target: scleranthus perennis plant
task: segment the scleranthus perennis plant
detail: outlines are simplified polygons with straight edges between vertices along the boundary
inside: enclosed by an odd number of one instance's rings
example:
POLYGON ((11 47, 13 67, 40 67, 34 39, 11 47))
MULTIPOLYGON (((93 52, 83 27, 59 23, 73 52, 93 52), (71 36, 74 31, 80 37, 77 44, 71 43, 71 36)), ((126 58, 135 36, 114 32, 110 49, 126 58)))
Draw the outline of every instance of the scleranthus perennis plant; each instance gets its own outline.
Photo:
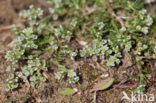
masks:
POLYGON ((28 78, 30 79, 28 79, 31 85, 31 86, 36 87, 43 85, 43 84, 46 80, 47 79, 43 76, 42 72, 44 71, 47 71, 46 62, 44 60, 42 61, 38 58, 32 60, 30 60, 32 59, 28 60, 27 65, 22 67, 22 73, 28 78))
POLYGON ((76 72, 73 71, 75 70, 69 69, 68 69, 62 65, 58 65, 59 69, 59 71, 55 73, 55 78, 59 80, 63 79, 63 77, 64 79, 66 75, 67 77, 67 79, 70 84, 74 84, 79 81, 79 77, 77 76, 76 72))
MULTIPOLYGON (((147 56, 152 57, 149 59, 156 59, 156 46, 155 39, 152 35, 151 29, 154 22, 153 16, 148 13, 148 11, 141 6, 142 3, 135 2, 135 0, 113 0, 113 3, 107 2, 110 0, 48 0, 51 6, 45 15, 44 12, 41 8, 35 8, 32 4, 28 10, 24 10, 19 14, 21 19, 24 21, 23 27, 18 27, 14 26, 13 30, 17 37, 14 43, 13 49, 7 52, 5 58, 12 63, 12 67, 19 66, 19 70, 28 80, 32 87, 37 87, 45 82, 45 78, 43 74, 46 70, 47 67, 53 65, 52 61, 53 62, 57 61, 62 62, 66 60, 65 57, 73 61, 85 60, 92 59, 96 58, 96 62, 100 62, 102 65, 106 65, 110 67, 114 67, 122 65, 122 62, 124 51, 133 55, 135 60, 139 57, 146 58, 147 56), (82 40, 85 42, 82 46, 80 40, 82 40)), ((59 80, 66 78, 70 84, 74 84, 78 82, 79 78, 77 74, 74 70, 65 68, 65 66, 59 65, 59 69, 57 73, 55 73, 55 78, 59 80)), ((9 76, 8 83, 13 83, 9 85, 9 90, 12 90, 18 87, 17 83, 19 78, 13 77, 9 76)), ((135 61, 138 62, 143 61, 141 59, 135 61)), ((16 71, 13 71, 13 74, 16 74, 16 71)))
POLYGON ((17 63, 19 59, 21 59, 24 54, 26 50, 35 49, 39 48, 38 47, 37 43, 36 45, 35 42, 37 38, 38 40, 38 36, 34 34, 33 28, 30 27, 30 28, 23 29, 23 32, 22 30, 20 36, 18 36, 14 44, 14 48, 13 51, 8 51, 6 56, 5 56, 7 60, 11 61, 13 65, 14 64, 17 63))
POLYGON ((18 88, 19 84, 19 78, 15 73, 14 75, 14 71, 17 69, 13 68, 6 81, 7 81, 7 85, 5 86, 5 90, 8 91, 13 90, 17 88, 18 88))

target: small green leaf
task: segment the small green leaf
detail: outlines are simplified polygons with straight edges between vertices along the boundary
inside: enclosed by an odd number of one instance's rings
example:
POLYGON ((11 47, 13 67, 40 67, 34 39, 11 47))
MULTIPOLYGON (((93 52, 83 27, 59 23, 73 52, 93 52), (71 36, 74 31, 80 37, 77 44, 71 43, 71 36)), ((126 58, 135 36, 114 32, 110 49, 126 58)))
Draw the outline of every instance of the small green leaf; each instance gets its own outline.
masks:
POLYGON ((63 95, 72 95, 75 91, 71 88, 64 88, 66 89, 59 90, 59 93, 63 95))
POLYGON ((133 7, 137 9, 143 8, 145 0, 136 0, 134 3, 133 7))
POLYGON ((67 68, 62 65, 59 64, 58 66, 61 70, 62 71, 67 72, 67 68))

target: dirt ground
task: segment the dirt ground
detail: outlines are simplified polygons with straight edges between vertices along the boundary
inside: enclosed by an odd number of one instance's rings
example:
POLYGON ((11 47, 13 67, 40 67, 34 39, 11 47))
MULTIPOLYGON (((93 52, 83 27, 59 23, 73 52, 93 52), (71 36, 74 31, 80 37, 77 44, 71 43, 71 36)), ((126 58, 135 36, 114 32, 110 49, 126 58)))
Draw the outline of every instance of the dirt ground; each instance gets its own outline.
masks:
MULTIPOLYGON (((138 80, 132 78, 133 75, 134 77, 137 73, 137 65, 131 65, 125 69, 121 67, 116 67, 109 70, 107 70, 101 65, 91 60, 77 60, 74 62, 65 58, 64 65, 70 68, 75 67, 78 72, 81 77, 82 75, 81 81, 79 86, 76 85, 72 86, 63 81, 58 82, 54 80, 54 73, 56 70, 56 66, 51 66, 48 70, 47 74, 48 80, 43 88, 36 89, 30 88, 25 84, 22 84, 22 86, 16 90, 11 92, 6 92, 5 89, 6 81, 8 74, 6 71, 6 69, 9 64, 5 61, 4 57, 5 51, 11 49, 10 45, 14 38, 14 34, 11 30, 11 25, 14 24, 19 24, 18 14, 20 10, 27 9, 31 3, 35 5, 35 7, 40 7, 46 10, 48 8, 47 7, 46 3, 41 0, 0 0, 0 52, 3 54, 0 54, 0 103, 91 103, 93 99, 94 94, 89 92, 91 87, 91 83, 101 74, 114 73, 114 75, 117 80, 115 84, 113 86, 106 90, 97 92, 97 103, 128 103, 128 101, 121 101, 123 94, 122 92, 132 90, 137 87, 136 86, 138 82, 138 80), (62 95, 58 93, 58 89, 61 88, 64 88, 67 87, 77 88, 79 92, 71 96, 62 96, 62 95), (122 83, 123 81, 123 84, 119 84, 117 83, 122 83), (119 70, 117 69, 120 68, 119 70)), ((156 65, 155 61, 148 61, 146 62, 150 65, 149 67, 145 67, 144 69, 148 69, 152 74, 151 78, 148 82, 147 89, 147 93, 151 93, 155 95, 156 98, 156 65)), ((129 54, 125 54, 125 58, 123 58, 123 61, 128 60, 126 59, 128 55, 129 54)), ((129 62, 132 58, 131 62, 134 59, 130 56, 129 59, 129 62)), ((156 99, 155 97, 155 102, 152 103, 156 103, 156 99)))

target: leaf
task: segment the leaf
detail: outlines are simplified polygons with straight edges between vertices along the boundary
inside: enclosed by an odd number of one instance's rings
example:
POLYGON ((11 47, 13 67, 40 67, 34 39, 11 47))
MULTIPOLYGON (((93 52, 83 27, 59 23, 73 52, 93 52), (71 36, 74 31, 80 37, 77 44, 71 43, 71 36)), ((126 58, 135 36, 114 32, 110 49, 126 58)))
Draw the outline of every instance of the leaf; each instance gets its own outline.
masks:
POLYGON ((143 7, 144 5, 145 0, 136 0, 134 3, 133 7, 137 9, 139 9, 143 7))
POLYGON ((71 95, 76 92, 71 88, 64 88, 66 89, 59 90, 59 93, 63 95, 71 95))
POLYGON ((118 27, 117 24, 113 18, 111 22, 113 27, 116 31, 118 31, 118 27))
POLYGON ((58 64, 58 66, 62 71, 67 72, 67 68, 65 66, 58 64))
POLYGON ((108 78, 104 80, 99 81, 97 84, 95 84, 91 90, 91 92, 95 91, 104 90, 110 87, 113 83, 115 79, 111 77, 108 78))

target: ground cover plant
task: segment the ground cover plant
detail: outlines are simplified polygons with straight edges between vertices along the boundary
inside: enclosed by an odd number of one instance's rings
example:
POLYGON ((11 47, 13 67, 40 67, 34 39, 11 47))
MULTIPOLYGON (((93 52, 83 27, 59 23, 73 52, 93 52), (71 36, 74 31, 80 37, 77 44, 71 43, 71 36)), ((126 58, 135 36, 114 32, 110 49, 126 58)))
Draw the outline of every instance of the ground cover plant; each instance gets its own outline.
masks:
MULTIPOLYGON (((9 64, 6 69, 8 73, 7 83, 4 89, 8 92, 14 92, 20 90, 25 83, 29 88, 36 90, 46 86, 47 83, 52 83, 49 85, 58 84, 63 81, 66 85, 63 87, 59 88, 57 92, 62 95, 73 95, 87 92, 88 97, 86 97, 88 102, 96 102, 103 103, 101 99, 96 98, 96 91, 104 92, 112 88, 116 89, 121 88, 130 92, 134 91, 136 94, 147 93, 149 86, 149 81, 152 81, 156 74, 151 73, 154 64, 156 60, 156 38, 155 34, 156 30, 155 20, 156 16, 154 13, 150 13, 145 7, 147 5, 145 0, 47 0, 48 10, 49 11, 38 8, 31 4, 28 9, 20 11, 19 16, 22 26, 14 25, 12 29, 16 37, 13 43, 12 49, 11 49, 6 52, 5 59, 9 64), (127 73, 129 79, 124 81, 124 77, 120 76, 120 72, 124 72, 127 70, 133 70, 130 74, 127 73), (86 87, 82 86, 85 81, 89 82, 86 87), (51 67, 53 71, 52 73, 48 74, 51 67), (128 86, 131 82, 136 84, 128 86), (68 65, 64 62, 68 60, 69 61, 68 65), (79 67, 74 66, 74 61, 79 67), (95 71, 91 71, 91 67, 93 67, 95 71), (99 66, 100 70, 95 66, 99 66)), ((29 98, 25 100, 29 103, 29 98)), ((111 102, 106 99, 106 103, 111 102)), ((50 101, 47 103, 54 103, 50 101)))

